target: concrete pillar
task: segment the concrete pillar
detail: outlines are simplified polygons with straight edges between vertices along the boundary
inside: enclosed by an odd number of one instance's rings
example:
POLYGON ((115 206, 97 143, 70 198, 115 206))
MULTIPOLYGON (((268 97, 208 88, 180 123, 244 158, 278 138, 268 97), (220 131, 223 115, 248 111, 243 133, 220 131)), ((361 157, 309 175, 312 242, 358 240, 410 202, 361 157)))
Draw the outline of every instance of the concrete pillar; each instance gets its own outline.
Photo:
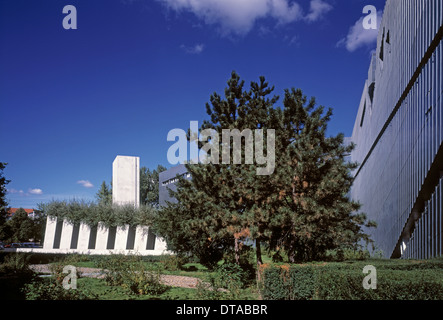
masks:
POLYGON ((82 223, 80 226, 78 242, 77 248, 78 250, 87 251, 88 249, 90 233, 90 227, 86 224, 82 223))
POLYGON ((53 246, 55 235, 56 226, 57 222, 57 218, 48 216, 47 219, 45 233, 43 248, 46 249, 53 249, 53 246))
POLYGON ((129 225, 127 225, 123 227, 117 227, 116 232, 115 245, 114 249, 117 250, 126 250, 127 241, 128 237, 129 229, 129 225))
POLYGON ((155 246, 154 250, 157 251, 165 251, 167 250, 167 246, 166 242, 163 238, 157 237, 156 238, 155 242, 155 246))
POLYGON ((60 243, 60 249, 70 249, 72 236, 73 230, 73 224, 70 223, 66 220, 63 221, 63 225, 60 243))
POLYGON ((147 240, 148 236, 148 232, 149 228, 146 226, 137 226, 136 231, 134 246, 134 251, 141 252, 146 250, 147 240))
POLYGON ((97 235, 95 249, 98 250, 105 250, 107 249, 108 231, 109 231, 108 228, 105 227, 103 223, 99 223, 97 229, 97 235))
POLYGON ((117 156, 113 163, 112 190, 112 198, 113 204, 124 205, 131 204, 138 207, 140 202, 140 163, 140 157, 124 156, 117 156))

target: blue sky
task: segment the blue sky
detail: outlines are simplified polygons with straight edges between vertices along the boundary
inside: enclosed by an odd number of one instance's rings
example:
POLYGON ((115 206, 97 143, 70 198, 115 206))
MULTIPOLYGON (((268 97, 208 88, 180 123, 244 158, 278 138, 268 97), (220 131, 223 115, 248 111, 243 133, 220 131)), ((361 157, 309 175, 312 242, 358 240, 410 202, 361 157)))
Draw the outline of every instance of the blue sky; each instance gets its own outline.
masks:
POLYGON ((102 181, 110 182, 112 178, 112 163, 116 155, 139 155, 141 165, 153 169, 159 164, 170 167, 166 155, 172 143, 166 140, 168 131, 175 128, 188 129, 190 121, 206 119, 205 104, 213 92, 222 93, 233 69, 248 83, 264 75, 280 96, 286 88, 301 88, 307 96, 316 96, 318 104, 333 108, 334 115, 329 126, 329 134, 334 135, 341 132, 350 137, 368 69, 371 51, 376 47, 376 32, 361 28, 363 6, 372 5, 382 12, 385 0, 93 0, 0 0, 0 161, 9 163, 3 174, 10 180, 7 197, 11 207, 36 207, 37 203, 58 199, 79 198, 92 201, 102 181), (65 30, 61 24, 66 15, 62 12, 64 5, 74 5, 77 10, 77 29, 65 30))

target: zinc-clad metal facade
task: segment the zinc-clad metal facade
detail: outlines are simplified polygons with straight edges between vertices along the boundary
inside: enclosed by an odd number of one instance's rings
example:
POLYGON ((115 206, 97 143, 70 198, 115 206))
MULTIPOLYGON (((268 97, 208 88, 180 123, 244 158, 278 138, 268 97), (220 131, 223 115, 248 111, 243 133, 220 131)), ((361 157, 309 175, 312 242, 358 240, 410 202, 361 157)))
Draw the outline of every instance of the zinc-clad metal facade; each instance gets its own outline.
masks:
POLYGON ((355 180, 350 194, 352 199, 359 201, 362 205, 361 211, 367 213, 368 218, 377 222, 378 228, 368 230, 378 249, 382 249, 384 257, 427 258, 443 255, 442 233, 443 225, 442 207, 443 169, 443 114, 442 110, 443 74, 442 70, 443 0, 387 0, 382 21, 380 25, 376 51, 373 55, 353 131, 351 139, 357 146, 351 155, 351 160, 358 162, 361 166, 354 172, 355 180))

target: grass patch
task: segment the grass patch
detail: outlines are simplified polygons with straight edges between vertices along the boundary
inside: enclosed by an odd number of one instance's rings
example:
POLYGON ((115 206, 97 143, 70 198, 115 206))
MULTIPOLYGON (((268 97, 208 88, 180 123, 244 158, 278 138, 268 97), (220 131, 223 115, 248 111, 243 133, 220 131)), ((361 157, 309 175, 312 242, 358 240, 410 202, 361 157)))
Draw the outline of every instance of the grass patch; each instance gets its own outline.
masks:
POLYGON ((89 278, 80 278, 78 281, 78 286, 90 292, 94 295, 98 297, 99 300, 178 300, 176 299, 185 300, 193 300, 197 299, 197 292, 195 289, 168 287, 166 291, 158 295, 152 295, 148 294, 142 295, 138 295, 128 294, 127 290, 120 286, 109 286, 103 279, 89 278))

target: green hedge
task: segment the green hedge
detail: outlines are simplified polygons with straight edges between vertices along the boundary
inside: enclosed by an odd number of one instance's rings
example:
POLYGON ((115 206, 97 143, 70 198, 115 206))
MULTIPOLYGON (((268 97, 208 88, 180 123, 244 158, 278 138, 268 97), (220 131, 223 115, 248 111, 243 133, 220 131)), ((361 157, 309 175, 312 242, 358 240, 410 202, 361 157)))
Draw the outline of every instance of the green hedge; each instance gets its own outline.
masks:
POLYGON ((261 293, 263 298, 269 300, 395 300, 443 300, 443 259, 438 259, 427 262, 398 261, 376 261, 345 263, 338 263, 303 265, 274 265, 263 268, 262 273, 261 293), (377 277, 377 289, 364 289, 362 284, 366 274, 362 273, 365 265, 372 265, 376 267, 377 277))
POLYGON ((56 217, 61 219, 65 219, 71 223, 76 224, 84 223, 92 227, 96 226, 100 223, 102 223, 107 227, 116 227, 128 225, 134 226, 139 225, 152 225, 154 219, 157 213, 156 209, 148 205, 142 205, 138 207, 135 207, 131 205, 105 205, 81 201, 74 200, 70 201, 55 201, 45 204, 44 210, 44 214, 51 217, 56 217))

